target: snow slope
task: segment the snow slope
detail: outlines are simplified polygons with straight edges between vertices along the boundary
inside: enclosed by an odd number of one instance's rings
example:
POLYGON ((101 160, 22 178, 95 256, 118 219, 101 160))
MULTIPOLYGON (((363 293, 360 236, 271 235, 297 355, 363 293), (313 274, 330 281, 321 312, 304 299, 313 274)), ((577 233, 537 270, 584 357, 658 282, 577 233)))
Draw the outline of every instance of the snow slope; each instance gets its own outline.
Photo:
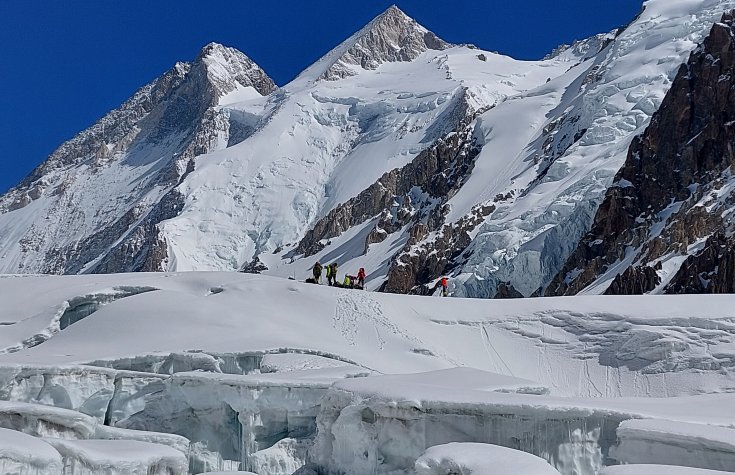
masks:
POLYGON ((643 13, 598 56, 581 66, 582 71, 567 75, 526 94, 522 100, 510 101, 478 118, 479 132, 486 141, 468 183, 449 202, 452 207, 448 220, 456 221, 478 203, 492 202, 494 196, 512 193, 513 197, 497 205, 497 210, 473 233, 472 256, 461 267, 454 291, 459 296, 494 297, 498 282, 507 282, 527 297, 547 285, 573 250, 580 237, 590 228, 595 211, 625 158, 631 141, 644 131, 668 90, 678 69, 724 11, 735 7, 735 2, 716 0, 652 0, 645 2, 643 13))
MULTIPOLYGON (((732 387, 730 370, 735 328, 729 309, 730 296, 715 296, 703 301, 695 297, 631 297, 623 299, 594 297, 489 302, 396 296, 331 288, 273 278, 227 273, 182 273, 63 277, 55 278, 35 276, 0 278, 0 292, 10 303, 0 308, 0 339, 5 349, 0 362, 30 364, 55 364, 112 361, 149 354, 161 361, 171 354, 196 350, 210 354, 291 352, 321 355, 385 373, 407 373, 468 366, 527 379, 560 394, 598 396, 689 394, 732 387), (107 295, 123 287, 131 294, 100 307, 90 316, 59 330, 58 322, 75 297, 107 295), (515 358, 519 348, 524 350, 524 358, 515 358), (134 290, 156 290, 135 294, 134 290)), ((188 363, 188 368, 194 369, 205 363, 188 363)), ((151 362, 144 370, 155 371, 151 362)))
POLYGON ((178 63, 162 76, 143 87, 119 108, 110 112, 91 127, 63 144, 25 180, 0 198, 0 272, 53 273, 105 272, 159 268, 151 254, 156 241, 155 223, 176 213, 179 198, 173 189, 191 166, 190 161, 194 156, 227 146, 231 137, 238 135, 226 112, 218 108, 220 103, 269 93, 276 87, 263 71, 245 55, 236 50, 213 43, 204 47, 192 63, 178 63))
MULTIPOLYGON (((443 51, 426 51, 411 62, 385 63, 377 69, 335 81, 318 81, 317 72, 308 70, 257 106, 267 113, 267 123, 246 141, 221 151, 199 157, 196 168, 178 189, 188 198, 180 215, 165 222, 161 228, 169 246, 169 270, 236 270, 258 255, 269 253, 299 241, 314 222, 376 181, 387 171, 404 166, 442 135, 452 130, 452 114, 466 96, 471 98, 474 110, 489 107, 541 84, 551 75, 556 75, 570 66, 566 61, 524 62, 466 47, 454 47, 443 51), (477 54, 486 54, 486 61, 478 60, 477 54)), ((251 104, 231 104, 232 116, 255 107, 251 104)), ((260 258, 275 268, 281 263, 264 255, 260 258)), ((293 270, 288 269, 278 273, 286 275, 293 270)))
MULTIPOLYGON (((261 474, 281 474, 304 464, 356 473, 373 466, 377 473, 412 469, 417 458, 432 445, 454 442, 490 443, 522 450, 544 458, 564 475, 592 475, 613 460, 616 426, 632 417, 670 420, 670 438, 687 423, 735 427, 732 362, 735 358, 735 322, 729 310, 733 296, 573 297, 496 301, 394 295, 333 288, 255 274, 190 272, 76 276, 0 276, 0 292, 6 305, 0 306, 0 399, 12 401, 0 404, 0 425, 38 436, 72 439, 115 439, 160 444, 189 453, 189 471, 252 469, 261 474), (527 441, 522 434, 538 434, 527 441)), ((691 446, 702 453, 707 443, 691 446)))

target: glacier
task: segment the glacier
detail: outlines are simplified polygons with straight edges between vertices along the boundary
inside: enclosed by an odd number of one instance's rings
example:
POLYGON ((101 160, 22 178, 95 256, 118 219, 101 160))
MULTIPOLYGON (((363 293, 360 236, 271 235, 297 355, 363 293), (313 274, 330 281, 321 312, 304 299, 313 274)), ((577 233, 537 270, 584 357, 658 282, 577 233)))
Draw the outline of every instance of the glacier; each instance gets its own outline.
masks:
MULTIPOLYGON (((219 272, 72 276, 2 276, 0 294, 10 303, 0 308, 0 339, 23 338, 15 324, 31 335, 48 326, 68 300, 121 287, 158 289, 111 301, 35 345, 0 355, 0 426, 34 437, 70 440, 152 444, 160 457, 174 449, 181 456, 136 462, 165 466, 185 460, 186 467, 173 474, 242 469, 260 474, 315 473, 414 473, 416 462, 432 446, 454 443, 482 443, 530 453, 563 475, 592 475, 621 462, 659 462, 661 453, 677 464, 711 469, 715 460, 729 461, 723 442, 735 428, 731 406, 734 400, 735 323, 730 312, 733 296, 565 297, 499 301, 404 296, 318 286, 273 277, 219 272), (678 453, 700 453, 700 458, 674 455, 678 453), (704 434, 692 440, 695 429, 704 434)), ((77 460, 82 446, 66 445, 67 456, 77 460)), ((105 462, 104 450, 78 467, 105 462)))

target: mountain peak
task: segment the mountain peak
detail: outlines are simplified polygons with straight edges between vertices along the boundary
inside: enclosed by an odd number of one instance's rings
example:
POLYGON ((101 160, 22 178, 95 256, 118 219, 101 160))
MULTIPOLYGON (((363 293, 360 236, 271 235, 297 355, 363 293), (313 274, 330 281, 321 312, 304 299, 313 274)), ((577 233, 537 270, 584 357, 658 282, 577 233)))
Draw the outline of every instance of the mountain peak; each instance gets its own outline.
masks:
POLYGON ((201 49, 194 63, 205 71, 209 82, 213 84, 222 96, 238 88, 238 84, 245 87, 252 87, 262 95, 268 95, 276 89, 276 85, 259 66, 246 55, 237 49, 214 42, 210 42, 201 49))
POLYGON ((399 8, 396 4, 392 4, 392 5, 388 7, 385 11, 376 17, 375 20, 380 19, 387 17, 392 17, 410 21, 415 21, 399 8))
POLYGON ((372 70, 387 62, 411 61, 427 50, 442 50, 452 46, 421 25, 395 5, 391 5, 388 9, 376 17, 364 27, 318 61, 310 70, 314 72, 314 68, 319 68, 315 76, 321 79, 336 80, 358 74, 359 70, 372 70))
POLYGON ((225 51, 233 48, 229 48, 219 43, 215 42, 211 42, 202 47, 196 59, 207 57, 217 53, 225 51))

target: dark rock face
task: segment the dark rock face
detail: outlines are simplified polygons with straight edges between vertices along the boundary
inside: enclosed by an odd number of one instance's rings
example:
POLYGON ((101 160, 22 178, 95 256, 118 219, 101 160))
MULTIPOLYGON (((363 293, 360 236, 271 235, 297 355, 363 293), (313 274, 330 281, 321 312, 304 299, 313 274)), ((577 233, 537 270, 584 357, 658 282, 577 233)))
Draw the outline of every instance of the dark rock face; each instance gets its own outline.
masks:
POLYGON ((732 14, 727 14, 712 29, 710 35, 679 71, 669 92, 644 135, 634 140, 625 163, 599 209, 590 232, 583 238, 575 252, 546 291, 546 295, 569 295, 577 293, 607 273, 617 274, 607 289, 607 294, 639 294, 656 290, 671 293, 730 292, 734 278, 732 265, 734 192, 731 184, 735 170, 735 35, 732 14), (667 261, 677 256, 684 261, 678 269, 662 273, 667 261))
POLYGON ((511 285, 506 283, 501 283, 498 288, 498 290, 494 298, 497 299, 509 299, 524 298, 524 296, 519 292, 511 285))
POLYGON ((706 294, 735 293, 735 251, 732 236, 728 237, 720 232, 707 240, 703 250, 696 254, 688 257, 667 287, 667 292, 678 294, 689 293, 706 294))
POLYGON ((387 282, 381 287, 382 291, 394 293, 410 293, 422 295, 429 295, 433 289, 428 283, 445 274, 449 274, 453 266, 453 262, 467 249, 471 242, 470 232, 482 223, 496 208, 492 205, 480 206, 475 207, 473 213, 452 224, 443 224, 444 210, 440 210, 428 221, 428 225, 413 226, 408 242, 404 248, 396 257, 389 270, 387 282))
POLYGON ((256 256, 253 260, 242 268, 240 272, 252 274, 260 274, 269 269, 266 265, 260 261, 259 257, 256 256))
POLYGON ((606 293, 613 295, 640 295, 652 291, 660 284, 661 280, 657 272, 661 269, 661 264, 657 262, 656 266, 629 267, 622 274, 618 274, 611 284, 606 293))

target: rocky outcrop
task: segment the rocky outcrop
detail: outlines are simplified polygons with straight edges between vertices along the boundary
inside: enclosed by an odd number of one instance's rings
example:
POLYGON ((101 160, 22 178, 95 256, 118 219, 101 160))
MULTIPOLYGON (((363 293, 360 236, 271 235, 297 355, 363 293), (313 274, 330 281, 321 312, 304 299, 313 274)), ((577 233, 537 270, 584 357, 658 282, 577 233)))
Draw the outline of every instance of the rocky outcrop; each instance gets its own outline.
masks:
POLYGON ((638 295, 647 293, 653 290, 661 283, 661 279, 657 272, 663 270, 660 262, 653 266, 629 267, 621 274, 618 274, 610 285, 606 293, 614 295, 638 295))
POLYGON ((727 14, 713 28, 703 44, 680 69, 669 92, 644 135, 634 140, 624 164, 598 211, 592 228, 547 290, 546 295, 567 295, 574 294, 593 284, 606 285, 605 280, 610 281, 605 293, 624 294, 652 292, 679 293, 731 291, 733 279, 731 256, 735 189, 733 174, 735 170, 735 33, 732 14, 727 14))
POLYGON ((407 244, 395 258, 388 272, 388 278, 381 288, 382 291, 394 293, 409 293, 423 295, 429 295, 434 289, 430 282, 450 272, 456 259, 461 256, 472 241, 470 233, 478 226, 496 209, 493 205, 478 205, 471 214, 452 224, 443 224, 444 210, 437 210, 427 224, 420 223, 412 228, 407 244))
POLYGON ((364 28, 332 52, 339 55, 322 75, 321 79, 334 80, 355 75, 355 67, 371 70, 375 69, 382 63, 414 60, 422 53, 429 49, 436 50, 442 50, 452 46, 425 29, 394 5, 377 17, 364 28))
POLYGON ((524 296, 511 285, 507 283, 501 282, 499 286, 498 285, 498 290, 494 298, 497 299, 509 299, 524 298, 524 296))
POLYGON ((735 293, 735 248, 732 236, 727 236, 722 233, 718 233, 708 238, 702 250, 686 259, 675 276, 671 280, 666 289, 668 293, 683 294, 706 294, 735 293))
POLYGON ((240 87, 253 87, 260 95, 265 96, 275 91, 277 87, 271 78, 253 61, 239 50, 216 43, 210 43, 201 50, 194 64, 200 64, 206 71, 208 82, 212 87, 217 100, 240 87))

